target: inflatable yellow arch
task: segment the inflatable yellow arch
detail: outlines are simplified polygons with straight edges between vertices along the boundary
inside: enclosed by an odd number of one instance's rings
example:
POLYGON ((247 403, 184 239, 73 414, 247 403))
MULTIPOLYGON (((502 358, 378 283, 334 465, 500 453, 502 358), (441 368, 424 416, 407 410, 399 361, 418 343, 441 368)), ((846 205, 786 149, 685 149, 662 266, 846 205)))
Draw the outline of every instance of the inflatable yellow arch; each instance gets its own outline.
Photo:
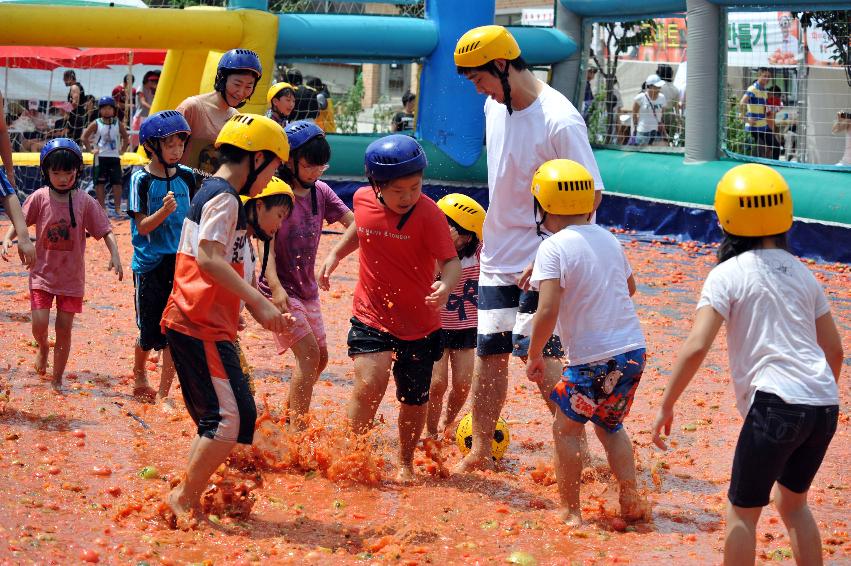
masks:
MULTIPOLYGON (((218 62, 224 52, 234 48, 245 48, 258 52, 265 73, 255 92, 265 93, 271 81, 278 30, 278 19, 270 13, 256 10, 229 10, 207 7, 176 9, 146 9, 0 4, 0 19, 3 23, 3 43, 8 45, 68 46, 167 49, 167 54, 151 112, 172 109, 187 97, 212 90, 218 62)), ((242 111, 262 114, 265 110, 265 96, 254 96, 242 111)), ((15 163, 25 165, 24 160, 24 154, 17 154, 15 163)), ((125 160, 132 162, 131 156, 125 155, 125 160)))

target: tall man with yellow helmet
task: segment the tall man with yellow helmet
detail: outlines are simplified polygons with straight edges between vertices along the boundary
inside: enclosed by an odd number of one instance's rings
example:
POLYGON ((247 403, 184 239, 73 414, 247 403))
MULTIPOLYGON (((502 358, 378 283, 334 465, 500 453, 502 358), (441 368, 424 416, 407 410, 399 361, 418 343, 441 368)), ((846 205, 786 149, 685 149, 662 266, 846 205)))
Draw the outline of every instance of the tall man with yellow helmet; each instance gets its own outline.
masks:
MULTIPOLYGON (((490 205, 484 225, 479 288, 479 315, 477 345, 478 362, 473 388, 473 448, 455 470, 460 472, 490 466, 490 439, 506 397, 509 354, 526 358, 532 317, 537 307, 538 294, 528 288, 529 276, 538 245, 546 235, 536 224, 533 203, 529 190, 534 173, 541 164, 552 159, 570 159, 584 165, 594 180, 594 210, 599 205, 603 185, 587 136, 587 131, 581 115, 563 95, 535 77, 527 67, 515 38, 502 26, 489 25, 475 28, 465 33, 457 43, 454 56, 458 71, 472 82, 478 92, 488 96, 484 106, 486 129, 489 197, 490 205)), ((558 337, 553 335, 545 348, 546 370, 539 385, 546 398, 560 376, 562 349, 558 337)))

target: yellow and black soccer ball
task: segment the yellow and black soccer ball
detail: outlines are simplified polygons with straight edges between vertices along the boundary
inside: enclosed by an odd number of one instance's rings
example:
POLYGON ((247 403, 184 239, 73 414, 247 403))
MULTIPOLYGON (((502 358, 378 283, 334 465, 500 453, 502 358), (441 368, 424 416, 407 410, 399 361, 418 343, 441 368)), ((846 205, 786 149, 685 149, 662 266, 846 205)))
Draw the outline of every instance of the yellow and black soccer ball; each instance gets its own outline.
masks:
MULTIPOLYGON (((505 420, 500 417, 495 428, 491 445, 492 456, 496 460, 501 459, 509 446, 510 440, 509 428, 505 420)), ((468 413, 459 423, 456 432, 456 442, 462 454, 466 455, 472 449, 472 414, 468 413)))

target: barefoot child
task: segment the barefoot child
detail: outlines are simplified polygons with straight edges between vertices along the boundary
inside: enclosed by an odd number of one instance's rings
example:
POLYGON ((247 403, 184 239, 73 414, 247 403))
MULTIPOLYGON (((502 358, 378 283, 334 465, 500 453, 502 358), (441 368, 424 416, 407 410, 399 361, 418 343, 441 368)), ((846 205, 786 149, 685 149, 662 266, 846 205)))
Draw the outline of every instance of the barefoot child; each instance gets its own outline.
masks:
POLYGON ((544 377, 543 349, 557 323, 567 361, 561 380, 551 389, 550 398, 558 407, 553 425, 556 475, 561 502, 561 516, 568 525, 581 525, 580 496, 580 440, 585 423, 591 421, 604 448, 612 471, 619 482, 621 514, 628 521, 645 517, 645 507, 637 491, 632 444, 622 423, 629 411, 645 365, 645 340, 631 298, 635 290, 635 280, 621 245, 609 231, 590 222, 594 206, 594 181, 589 172, 577 162, 559 159, 545 162, 533 176, 532 193, 543 218, 540 224, 552 235, 541 243, 536 256, 531 280, 540 290, 538 309, 534 316, 526 371, 530 380, 539 384, 544 377))
POLYGON ((152 115, 143 122, 139 135, 140 143, 151 160, 146 167, 135 172, 131 177, 128 210, 134 251, 131 266, 134 276, 136 319, 140 334, 135 346, 133 395, 141 400, 162 402, 167 399, 175 371, 165 335, 161 332, 160 321, 173 285, 175 262, 182 226, 189 209, 191 194, 195 192, 195 177, 189 168, 178 164, 191 131, 187 122, 179 112, 167 110, 152 115), (151 349, 162 352, 162 371, 158 389, 154 391, 148 384, 146 366, 151 349))
MULTIPOLYGON (((55 297, 57 306, 55 325, 56 338, 53 363, 52 385, 57 390, 61 388, 62 379, 70 351, 72 326, 75 313, 82 312, 85 283, 85 252, 87 232, 96 239, 103 238, 111 256, 108 269, 116 271, 120 282, 124 277, 116 241, 106 214, 94 199, 78 189, 83 164, 81 148, 69 138, 58 138, 48 142, 41 151, 40 164, 47 185, 33 192, 24 203, 23 211, 27 226, 36 225, 36 260, 30 272, 29 282, 31 301, 33 335, 38 345, 34 369, 40 374, 46 373, 49 349, 48 330, 50 311, 55 297)), ((4 238, 9 240, 14 236, 15 230, 11 227, 4 238)), ((29 238, 28 233, 20 234, 19 240, 29 238)))
POLYGON ((297 363, 289 388, 288 409, 291 424, 296 427, 303 425, 305 416, 309 409, 314 385, 327 364, 328 352, 317 283, 315 277, 315 263, 324 221, 330 224, 339 222, 348 228, 355 218, 352 213, 327 184, 319 180, 330 159, 330 147, 322 130, 312 122, 298 121, 289 124, 285 129, 290 145, 290 159, 281 169, 281 177, 292 186, 295 196, 295 203, 292 215, 277 232, 272 250, 270 266, 261 282, 261 290, 281 309, 292 314, 297 323, 274 337, 279 355, 292 348, 297 363))
POLYGON ((479 264, 482 228, 485 215, 485 209, 473 199, 466 195, 454 193, 445 196, 437 202, 438 207, 444 212, 462 269, 461 277, 441 310, 441 320, 444 348, 444 354, 434 367, 430 389, 427 425, 427 433, 432 436, 451 430, 457 416, 464 405, 472 385, 477 331, 477 315, 479 264), (452 385, 447 403, 446 413, 441 416, 443 405, 443 397, 449 385, 449 368, 450 362, 452 367, 452 385))
POLYGON ((773 486, 775 505, 788 531, 796 564, 821 565, 823 557, 819 529, 807 503, 807 494, 837 427, 839 395, 837 385, 843 361, 843 347, 822 288, 805 266, 788 251, 787 234, 793 223, 792 197, 784 178, 776 170, 756 163, 733 167, 718 183, 714 204, 724 235, 718 254, 719 264, 709 273, 702 290, 692 331, 680 350, 653 428, 655 444, 665 450, 661 432, 670 435, 674 405, 702 364, 722 324, 726 321, 729 363, 738 409, 745 419, 734 454, 728 498, 724 564, 753 564, 755 559, 756 527, 763 507, 769 503, 773 486))
POLYGON ((95 187, 97 199, 101 206, 105 208, 105 184, 111 184, 113 196, 114 214, 119 217, 121 213, 122 189, 122 177, 121 156, 128 147, 130 139, 124 125, 116 116, 116 104, 113 98, 109 96, 99 98, 98 105, 99 118, 91 123, 83 133, 82 140, 85 146, 90 149, 96 159, 95 174, 95 187))
POLYGON ((252 444, 256 414, 255 404, 240 366, 235 344, 241 300, 256 320, 267 330, 280 333, 285 323, 283 316, 273 304, 244 280, 244 255, 248 219, 239 195, 255 196, 269 183, 277 167, 288 158, 289 148, 284 132, 274 121, 260 115, 239 114, 227 121, 215 143, 222 163, 212 178, 205 180, 192 202, 182 230, 176 261, 174 285, 163 315, 162 324, 174 362, 186 406, 198 429, 192 444, 186 476, 167 496, 167 504, 181 526, 191 511, 200 511, 200 498, 212 473, 226 460, 236 443, 252 444))
POLYGON ((460 275, 460 265, 445 216, 432 200, 421 194, 423 175, 427 160, 422 148, 413 138, 396 134, 372 142, 366 150, 365 167, 371 186, 360 188, 354 195, 355 221, 326 258, 319 274, 319 285, 327 291, 330 276, 342 259, 359 248, 359 274, 354 296, 352 324, 348 337, 348 354, 354 359, 355 385, 347 412, 354 430, 364 434, 369 428, 388 385, 391 366, 400 404, 398 423, 400 441, 398 481, 414 480, 413 455, 425 424, 433 364, 442 356, 439 312, 460 275), (434 281, 435 261, 442 279, 434 281))

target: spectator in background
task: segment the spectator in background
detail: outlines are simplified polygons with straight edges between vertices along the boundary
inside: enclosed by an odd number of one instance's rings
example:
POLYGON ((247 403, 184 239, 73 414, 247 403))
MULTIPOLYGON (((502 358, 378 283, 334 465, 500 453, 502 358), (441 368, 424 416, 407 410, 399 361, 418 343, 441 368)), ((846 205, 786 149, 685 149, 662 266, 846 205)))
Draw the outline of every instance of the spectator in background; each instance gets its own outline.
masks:
POLYGON ((740 101, 741 116, 745 124, 745 131, 749 133, 752 139, 752 154, 757 157, 772 158, 776 144, 773 134, 770 130, 767 119, 767 110, 768 96, 767 87, 772 78, 772 70, 763 66, 757 69, 757 79, 746 91, 740 101))
POLYGON ((415 118, 414 114, 416 103, 416 95, 407 90, 402 97, 403 110, 395 114, 392 119, 392 131, 397 132, 413 131, 415 118))
POLYGON ((142 89, 137 92, 136 97, 136 107, 131 128, 132 132, 137 132, 131 136, 131 146, 136 148, 139 144, 138 132, 142 123, 149 115, 156 91, 161 72, 158 70, 153 70, 145 73, 143 77, 142 89))
POLYGON ((24 139, 21 147, 25 147, 29 141, 40 139, 49 128, 49 124, 46 116, 39 111, 39 100, 30 100, 25 110, 10 126, 13 130, 21 132, 24 139))
POLYGON ((317 91, 317 99, 320 111, 316 121, 317 125, 326 133, 332 133, 336 132, 336 128, 333 102, 326 84, 325 85, 319 77, 308 77, 306 84, 317 91))
POLYGON ((121 122, 127 124, 124 117, 133 115, 135 102, 137 91, 134 87, 135 78, 131 73, 124 76, 123 84, 116 86, 112 91, 112 97, 116 104, 117 119, 121 122), (126 113, 128 99, 127 92, 131 92, 129 113, 126 113))
POLYGON ((52 112, 48 114, 48 123, 52 125, 52 128, 46 131, 40 139, 25 140, 21 147, 23 151, 39 153, 46 143, 51 139, 65 136, 65 130, 69 113, 72 107, 69 102, 64 102, 51 108, 52 112))
POLYGON ((589 66, 586 70, 586 78, 581 115, 586 123, 586 125, 592 109, 594 100, 594 96, 592 88, 592 82, 595 78, 598 71, 597 66, 589 66))
POLYGON ((65 131, 65 136, 73 140, 79 145, 81 141, 82 134, 89 122, 89 113, 86 106, 86 97, 81 85, 77 83, 71 85, 69 92, 69 101, 71 108, 66 122, 65 131))
POLYGON ((775 122, 776 115, 781 110, 783 106, 781 89, 778 85, 773 85, 767 90, 766 109, 766 119, 774 144, 772 148, 772 159, 779 160, 782 146, 782 138, 779 134, 779 129, 775 122))
POLYGON ((665 134, 664 125, 661 120, 666 99, 661 93, 661 87, 666 83, 656 74, 651 74, 645 81, 642 92, 635 97, 632 111, 633 117, 633 126, 635 130, 635 145, 643 146, 650 145, 663 138, 665 134))
POLYGON ((844 155, 837 164, 839 166, 851 166, 851 112, 846 111, 844 112, 837 112, 836 119, 832 127, 831 132, 836 135, 840 135, 844 133, 845 137, 845 144, 844 155))
POLYGON ((76 85, 79 89, 81 93, 81 99, 85 96, 85 92, 83 86, 77 81, 76 76, 74 70, 66 70, 63 75, 63 81, 65 86, 69 88, 67 99, 68 102, 72 102, 72 87, 76 85))
POLYGON ((303 83, 303 76, 300 70, 293 68, 286 71, 286 82, 290 83, 293 87, 296 101, 295 107, 289 118, 290 122, 301 120, 308 120, 314 123, 319 114, 319 104, 317 91, 303 83))
POLYGON ((662 123, 669 141, 677 142, 682 136, 682 125, 680 115, 680 94, 679 90, 673 83, 674 74, 672 66, 668 64, 658 64, 656 74, 661 78, 664 83, 660 90, 660 94, 665 98, 665 102, 662 112, 662 123))

